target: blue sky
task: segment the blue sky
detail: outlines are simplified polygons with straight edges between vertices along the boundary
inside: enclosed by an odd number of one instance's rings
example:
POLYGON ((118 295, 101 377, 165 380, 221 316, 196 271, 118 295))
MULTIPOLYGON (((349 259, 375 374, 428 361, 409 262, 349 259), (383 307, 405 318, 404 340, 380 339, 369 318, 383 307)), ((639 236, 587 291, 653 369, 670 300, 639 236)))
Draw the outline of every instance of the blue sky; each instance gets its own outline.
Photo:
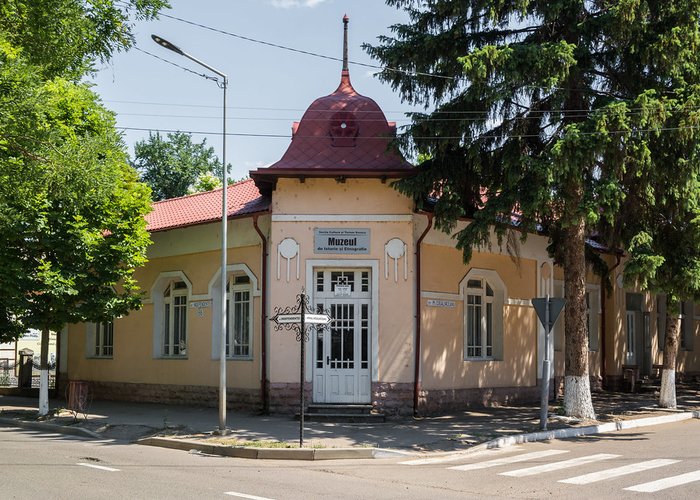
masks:
MULTIPOLYGON (((232 163, 232 176, 236 179, 246 177, 249 170, 269 165, 280 158, 288 146, 292 124, 316 98, 331 93, 339 83, 341 63, 247 41, 162 16, 158 21, 139 23, 136 27, 136 47, 198 72, 205 71, 186 59, 155 44, 149 35, 156 33, 229 76, 227 128, 229 133, 283 135, 283 138, 231 136, 227 137, 227 162, 232 163)), ((171 0, 172 9, 165 14, 234 34, 335 57, 342 58, 342 16, 349 15, 349 60, 376 65, 360 47, 363 42, 375 43, 377 35, 389 33, 388 26, 406 20, 405 13, 376 0, 171 0)), ((148 137, 148 130, 174 130, 208 132, 213 135, 192 134, 196 143, 204 139, 221 155, 221 119, 222 93, 215 83, 133 49, 116 55, 109 63, 102 66, 94 79, 95 88, 107 107, 116 112, 119 127, 147 130, 124 130, 124 137, 131 153, 134 142, 148 137)), ((358 92, 377 101, 389 119, 401 125, 407 122, 404 113, 411 110, 388 85, 380 83, 370 68, 350 64, 352 83, 358 92)))

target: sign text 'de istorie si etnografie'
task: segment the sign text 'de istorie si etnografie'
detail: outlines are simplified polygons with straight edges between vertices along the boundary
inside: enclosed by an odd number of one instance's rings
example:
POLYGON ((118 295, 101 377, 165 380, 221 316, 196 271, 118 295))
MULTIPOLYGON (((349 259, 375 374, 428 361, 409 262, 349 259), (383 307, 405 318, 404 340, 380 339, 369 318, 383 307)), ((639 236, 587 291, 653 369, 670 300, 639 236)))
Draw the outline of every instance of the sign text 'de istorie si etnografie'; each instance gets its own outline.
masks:
POLYGON ((331 253, 342 254, 365 254, 370 252, 370 230, 362 228, 358 229, 347 228, 349 229, 314 228, 314 253, 321 254, 331 253))

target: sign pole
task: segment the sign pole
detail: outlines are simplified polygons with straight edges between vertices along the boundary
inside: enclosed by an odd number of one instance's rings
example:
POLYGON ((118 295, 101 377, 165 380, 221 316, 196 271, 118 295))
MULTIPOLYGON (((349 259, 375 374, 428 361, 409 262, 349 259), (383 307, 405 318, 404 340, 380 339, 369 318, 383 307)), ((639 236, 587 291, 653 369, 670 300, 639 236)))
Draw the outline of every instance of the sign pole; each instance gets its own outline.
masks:
POLYGON ((300 412, 299 419, 300 423, 299 434, 299 447, 303 448, 305 414, 304 416, 305 398, 305 359, 306 331, 307 325, 311 325, 317 332, 328 326, 332 320, 327 311, 320 310, 315 313, 309 309, 309 304, 308 297, 302 288, 302 292, 297 297, 297 302, 296 307, 275 307, 276 314, 269 319, 275 322, 275 331, 285 330, 297 332, 297 339, 300 343, 300 392, 299 396, 300 404, 300 412))
POLYGON ((551 323, 550 318, 549 295, 547 295, 545 305, 545 315, 546 321, 544 343, 544 358, 542 372, 542 385, 540 411, 540 430, 547 430, 548 409, 549 399, 549 386, 550 380, 549 371, 550 367, 549 352, 550 327, 551 323))
POLYGON ((540 321, 544 328, 544 352, 542 370, 541 403, 540 408, 540 426, 541 430, 547 430, 547 421, 549 401, 550 374, 551 372, 551 360, 549 359, 551 339, 551 331, 565 305, 565 300, 562 298, 550 298, 548 294, 545 298, 532 298, 531 302, 540 321))
POLYGON ((303 448, 304 427, 304 419, 305 393, 304 389, 305 381, 305 334, 304 336, 305 328, 305 320, 307 304, 307 296, 302 293, 302 301, 300 325, 302 334, 300 340, 300 350, 301 348, 300 357, 301 362, 300 371, 300 417, 299 440, 299 444, 300 448, 303 448))

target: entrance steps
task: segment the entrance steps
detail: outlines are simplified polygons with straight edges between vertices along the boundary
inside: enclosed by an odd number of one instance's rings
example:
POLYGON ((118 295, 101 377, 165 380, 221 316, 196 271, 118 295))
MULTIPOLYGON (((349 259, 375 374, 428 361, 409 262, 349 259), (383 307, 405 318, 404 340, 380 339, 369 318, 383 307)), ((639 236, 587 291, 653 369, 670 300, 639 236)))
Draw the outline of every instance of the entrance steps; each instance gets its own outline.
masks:
MULTIPOLYGON (((311 404, 307 406, 304 416, 305 421, 318 421, 348 423, 381 423, 385 421, 385 415, 373 409, 372 404, 311 404)), ((295 419, 299 420, 299 414, 295 413, 295 419)))

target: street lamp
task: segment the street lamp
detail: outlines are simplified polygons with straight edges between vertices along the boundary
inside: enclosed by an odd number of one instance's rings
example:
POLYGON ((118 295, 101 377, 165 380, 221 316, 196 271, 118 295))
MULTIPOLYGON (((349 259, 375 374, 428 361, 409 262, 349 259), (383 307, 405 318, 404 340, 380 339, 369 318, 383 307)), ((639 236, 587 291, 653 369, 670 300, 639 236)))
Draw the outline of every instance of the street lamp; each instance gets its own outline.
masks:
POLYGON ((227 75, 192 56, 170 42, 152 33, 151 38, 158 44, 167 49, 187 58, 219 76, 224 80, 222 86, 223 92, 223 128, 222 137, 223 141, 222 160, 223 167, 222 172, 222 235, 221 258, 221 315, 219 389, 219 431, 223 433, 226 429, 226 324, 227 312, 226 289, 227 281, 226 277, 227 263, 227 175, 226 152, 226 94, 228 79, 227 75))

